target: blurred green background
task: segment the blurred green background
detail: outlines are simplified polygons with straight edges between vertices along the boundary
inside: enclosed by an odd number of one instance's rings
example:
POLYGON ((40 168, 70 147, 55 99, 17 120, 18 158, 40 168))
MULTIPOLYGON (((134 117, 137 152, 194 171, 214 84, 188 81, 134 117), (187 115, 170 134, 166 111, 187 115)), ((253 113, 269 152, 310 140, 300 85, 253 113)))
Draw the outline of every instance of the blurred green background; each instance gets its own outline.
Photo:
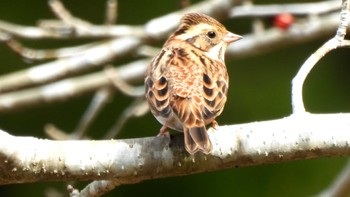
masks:
MULTIPOLYGON (((105 196, 165 196, 170 197, 189 196, 308 196, 316 194, 328 186, 348 158, 322 158, 312 160, 300 161, 269 165, 248 167, 220 171, 189 176, 147 181, 138 184, 121 186, 105 196)), ((222 115, 218 119, 219 124, 234 124, 281 118, 291 114, 290 94, 291 80, 307 57, 323 43, 328 38, 282 49, 270 53, 244 59, 239 59, 227 62, 230 78, 229 100, 222 115)), ((329 54, 318 64, 309 76, 304 87, 304 99, 308 111, 316 113, 350 112, 349 74, 350 72, 349 49, 340 49, 329 54)), ((43 126, 47 123, 53 123, 62 129, 68 131, 73 130, 90 101, 92 94, 65 102, 31 108, 25 110, 0 114, 0 128, 17 135, 44 137, 43 126)), ((119 2, 118 24, 143 24, 153 17, 157 17, 179 8, 179 1, 149 1, 125 0, 119 2)), ((49 19, 54 17, 48 6, 46 1, 32 0, 16 0, 0 2, 0 19, 20 24, 33 25, 40 19, 49 19)), ((129 98, 118 93, 102 112, 88 134, 96 139, 104 135, 100 131, 106 131, 110 128, 125 106, 131 102, 129 98)), ((104 13, 105 1, 87 0, 64 1, 66 6, 74 15, 97 24, 104 22, 104 13)), ((24 184, 0 186, 0 196, 44 196, 51 187, 64 192, 67 183, 51 182, 47 183, 24 184)), ((145 117, 131 119, 121 133, 119 138, 131 138, 156 135, 161 127, 149 112, 145 117)), ((26 62, 4 45, 0 43, 0 71, 1 75, 14 71, 21 70, 37 64, 26 62)), ((72 46, 85 40, 77 41, 62 40, 58 41, 32 41, 22 41, 28 46, 39 48, 46 48, 62 46, 72 46)), ((250 20, 237 20, 225 21, 231 31, 243 35, 250 32, 250 20)), ((78 188, 82 188, 87 182, 77 184, 78 188)), ((254 3, 268 3, 273 1, 257 1, 254 3)), ((124 61, 115 61, 116 66, 124 61)), ((286 3, 299 1, 282 1, 286 3)))

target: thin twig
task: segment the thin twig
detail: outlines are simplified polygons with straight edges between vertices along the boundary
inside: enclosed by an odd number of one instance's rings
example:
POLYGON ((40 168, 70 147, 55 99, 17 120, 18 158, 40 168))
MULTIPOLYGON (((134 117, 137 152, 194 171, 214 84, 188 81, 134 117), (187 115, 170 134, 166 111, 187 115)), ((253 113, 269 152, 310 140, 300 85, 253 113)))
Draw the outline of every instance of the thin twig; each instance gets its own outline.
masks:
MULTIPOLYGON (((0 94, 0 112, 16 110, 43 104, 44 103, 48 103, 61 102, 67 99, 79 96, 83 94, 94 92, 104 87, 111 86, 113 85, 111 80, 106 77, 105 71, 101 71, 90 74, 67 79, 38 87, 22 90, 18 90, 14 92, 0 94)), ((140 76, 144 75, 146 69, 146 65, 149 63, 150 59, 143 59, 145 60, 140 60, 115 68, 119 76, 124 80, 129 82, 139 80, 140 76)))
POLYGON ((116 23, 117 22, 118 12, 118 0, 107 0, 106 3, 106 9, 105 24, 110 25, 112 25, 116 23))
POLYGON ((245 38, 238 42, 231 45, 227 48, 226 55, 228 59, 246 58, 252 56, 264 54, 273 51, 289 46, 304 43, 309 41, 331 36, 336 30, 339 24, 339 14, 330 14, 325 16, 320 16, 313 20, 308 19, 304 19, 298 20, 286 31, 276 28, 271 28, 267 29, 263 32, 258 34, 247 34, 243 36, 245 38))
POLYGON ((144 89, 143 85, 141 86, 135 87, 122 80, 121 76, 111 67, 113 66, 107 66, 104 70, 108 79, 110 79, 112 83, 116 88, 124 94, 128 96, 135 97, 139 97, 144 95, 144 89))
POLYGON ((89 106, 86 111, 85 111, 83 116, 79 122, 77 128, 69 135, 73 137, 72 139, 82 139, 86 134, 88 130, 92 124, 94 122, 101 111, 105 106, 111 99, 114 94, 114 91, 110 88, 101 88, 103 89, 97 91, 94 96, 89 106))
POLYGON ((324 44, 314 53, 306 60, 299 70, 297 74, 294 78, 292 82, 292 106, 293 114, 297 114, 306 113, 303 101, 303 85, 306 78, 312 69, 320 59, 321 59, 329 52, 337 48, 346 46, 343 41, 346 34, 347 27, 350 20, 348 0, 343 0, 342 9, 340 15, 340 22, 335 36, 329 40, 324 44))
POLYGON ((0 77, 0 92, 4 92, 25 87, 42 84, 57 80, 67 76, 70 74, 82 72, 95 67, 100 67, 112 60, 123 57, 128 54, 133 53, 137 47, 141 44, 141 40, 134 37, 124 37, 122 38, 118 38, 100 43, 95 46, 84 51, 80 54, 70 57, 60 59, 21 71, 19 71, 0 77))
POLYGON ((340 13, 340 23, 338 29, 337 28, 336 38, 340 43, 343 41, 347 32, 349 21, 350 23, 350 2, 347 0, 343 0, 342 7, 342 9, 340 13))
MULTIPOLYGON (((317 196, 321 197, 326 197, 330 196, 335 197, 340 197, 347 196, 350 192, 350 160, 348 160, 347 164, 344 166, 342 171, 340 171, 338 175, 330 186, 323 191, 317 196)), ((350 20, 350 0, 343 0, 342 3, 342 9, 340 15, 340 23, 335 36, 333 40, 337 41, 338 46, 336 47, 350 47, 350 42, 349 40, 345 40, 345 38, 350 20)))
POLYGON ((91 196, 100 196, 107 193, 117 187, 121 185, 118 180, 112 180, 114 181, 106 180, 101 180, 99 181, 94 181, 88 184, 84 189, 79 192, 79 195, 71 195, 71 197, 80 196, 78 197, 91 196))
POLYGON ((84 54, 87 50, 97 46, 100 43, 90 43, 82 45, 70 47, 61 48, 57 49, 35 49, 26 47, 21 44, 21 43, 14 39, 8 39, 6 42, 7 46, 24 58, 28 59, 29 60, 39 60, 56 59, 65 58, 79 55, 84 54))
POLYGON ((310 72, 311 70, 321 58, 329 52, 338 47, 338 41, 333 38, 332 38, 324 44, 306 60, 299 70, 295 77, 293 78, 292 85, 292 108, 293 114, 297 114, 306 113, 303 100, 303 85, 306 78, 310 72))
POLYGON ((134 117, 138 117, 143 115, 147 113, 149 110, 148 105, 144 98, 142 97, 138 97, 140 98, 136 98, 131 104, 131 105, 125 108, 118 119, 112 127, 105 135, 103 138, 104 139, 111 139, 116 137, 127 122, 130 118, 134 117))
POLYGON ((79 29, 85 31, 90 31, 91 25, 89 22, 85 21, 82 20, 75 17, 64 7, 63 3, 59 0, 49 0, 49 4, 52 10, 56 15, 59 18, 69 25, 77 29, 79 29))
POLYGON ((350 182, 350 161, 349 159, 347 163, 343 168, 338 174, 338 175, 330 186, 323 191, 319 194, 316 196, 321 197, 343 197, 348 196, 348 195, 350 192, 350 186, 349 188, 350 182))
POLYGON ((89 106, 80 120, 77 127, 76 128, 72 133, 68 134, 57 128, 55 125, 51 124, 47 124, 44 129, 46 133, 51 139, 60 140, 69 140, 84 139, 88 130, 99 114, 100 112, 107 103, 111 98, 114 93, 114 91, 109 87, 105 87, 98 90, 97 90, 89 106))
POLYGON ((136 53, 140 56, 144 56, 153 58, 154 57, 158 54, 161 49, 157 47, 153 47, 148 45, 144 45, 140 47, 139 48, 136 53))
MULTIPOLYGON (((47 38, 54 39, 65 39, 72 38, 72 34, 73 34, 71 29, 68 30, 66 29, 71 27, 64 26, 65 31, 62 31, 62 25, 57 28, 57 24, 63 24, 62 21, 53 21, 51 20, 47 22, 43 21, 39 22, 39 27, 26 26, 12 23, 5 21, 0 20, 0 30, 4 32, 8 33, 16 37, 28 39, 43 39, 47 38)), ((104 25, 93 25, 89 27, 89 31, 77 29, 74 32, 74 37, 81 38, 106 38, 128 36, 133 36, 143 38, 147 37, 141 26, 121 25, 108 26, 104 25)))
POLYGON ((262 5, 250 4, 245 4, 240 6, 236 6, 232 8, 230 13, 230 17, 234 18, 245 17, 264 17, 273 16, 284 13, 290 13, 294 15, 300 15, 304 16, 311 15, 317 15, 324 14, 336 11, 339 11, 341 7, 341 3, 339 1, 331 0, 325 1, 308 3, 304 3, 282 4, 262 5))
POLYGON ((54 125, 50 123, 47 123, 44 127, 45 134, 51 139, 56 140, 69 140, 71 139, 69 134, 66 132, 58 128, 54 125))

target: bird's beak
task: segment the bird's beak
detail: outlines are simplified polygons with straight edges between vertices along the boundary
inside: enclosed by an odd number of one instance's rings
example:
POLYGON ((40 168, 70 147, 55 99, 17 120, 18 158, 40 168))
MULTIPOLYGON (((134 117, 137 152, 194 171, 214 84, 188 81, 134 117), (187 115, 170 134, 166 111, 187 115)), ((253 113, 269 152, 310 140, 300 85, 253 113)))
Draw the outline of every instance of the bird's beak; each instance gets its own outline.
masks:
POLYGON ((228 44, 241 39, 243 38, 242 36, 229 32, 227 32, 227 33, 223 39, 224 42, 228 44))

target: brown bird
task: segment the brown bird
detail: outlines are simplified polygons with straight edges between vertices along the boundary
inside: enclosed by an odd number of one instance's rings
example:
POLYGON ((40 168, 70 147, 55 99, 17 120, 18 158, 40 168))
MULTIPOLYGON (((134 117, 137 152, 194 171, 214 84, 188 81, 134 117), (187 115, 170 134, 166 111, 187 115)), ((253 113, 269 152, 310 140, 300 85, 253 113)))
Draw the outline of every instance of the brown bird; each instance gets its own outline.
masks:
POLYGON ((145 79, 145 95, 152 113, 155 117, 163 126, 160 130, 160 135, 166 134, 168 128, 184 132, 185 149, 192 155, 199 150, 207 155, 212 149, 212 145, 207 133, 206 125, 213 123, 213 128, 217 124, 215 119, 223 110, 227 94, 229 79, 224 60, 224 55, 227 45, 242 38, 241 36, 228 32, 224 26, 214 19, 206 15, 198 13, 188 13, 182 17, 180 26, 167 40, 159 54, 152 60, 147 69, 145 79))

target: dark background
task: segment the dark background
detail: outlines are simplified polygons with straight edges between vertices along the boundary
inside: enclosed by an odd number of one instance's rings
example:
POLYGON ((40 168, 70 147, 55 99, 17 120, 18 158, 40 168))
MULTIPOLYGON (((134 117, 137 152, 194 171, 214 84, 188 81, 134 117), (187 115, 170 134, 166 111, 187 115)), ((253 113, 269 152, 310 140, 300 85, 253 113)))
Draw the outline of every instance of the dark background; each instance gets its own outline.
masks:
MULTIPOLYGON (((189 196, 308 196, 316 194, 328 186, 348 158, 322 158, 318 159, 232 169, 183 177, 179 177, 148 181, 132 185, 123 185, 105 196, 165 196, 170 197, 189 196)), ((282 49, 270 53, 226 62, 230 76, 229 100, 222 115, 217 119, 220 124, 234 124, 282 118, 289 115, 291 111, 290 92, 292 79, 307 57, 329 38, 324 39, 282 49)), ((317 64, 307 79, 304 89, 304 99, 307 110, 314 113, 333 113, 350 111, 349 74, 349 49, 339 49, 329 54, 317 64)), ((15 135, 46 137, 43 131, 43 126, 47 123, 53 123, 62 129, 68 131, 73 130, 90 101, 92 94, 87 96, 56 104, 30 108, 25 110, 0 114, 0 128, 15 135)), ((119 11, 118 24, 143 24, 150 19, 179 9, 179 1, 145 1, 129 0, 119 2, 119 11)), ((32 0, 17 0, 0 3, 0 20, 21 24, 34 25, 38 19, 49 19, 54 17, 48 6, 46 1, 32 0)), ((92 138, 98 139, 110 128, 125 106, 130 105, 130 99, 118 93, 102 112, 89 133, 92 138)), ((87 0, 64 1, 66 7, 76 16, 100 25, 104 20, 105 1, 87 0)), ((4 196, 44 196, 46 191, 51 187, 64 192, 67 183, 51 182, 47 183, 24 184, 0 186, 0 193, 4 196)), ((145 117, 131 119, 121 133, 119 138, 132 138, 156 135, 161 127, 149 112, 145 117)), ((0 42, 0 75, 15 71, 24 69, 40 63, 29 63, 24 61, 16 54, 0 42)), ((28 46, 36 48, 53 48, 61 46, 71 46, 89 41, 85 40, 74 41, 68 40, 58 41, 46 40, 42 41, 34 40, 27 41, 21 40, 28 46)), ((229 30, 242 35, 250 32, 250 20, 244 19, 224 21, 229 30)), ((75 184, 81 189, 87 182, 75 184)), ((256 3, 268 3, 268 1, 256 1, 256 3)), ((115 61, 116 66, 124 61, 115 61)), ((285 3, 293 1, 282 1, 285 3)))

